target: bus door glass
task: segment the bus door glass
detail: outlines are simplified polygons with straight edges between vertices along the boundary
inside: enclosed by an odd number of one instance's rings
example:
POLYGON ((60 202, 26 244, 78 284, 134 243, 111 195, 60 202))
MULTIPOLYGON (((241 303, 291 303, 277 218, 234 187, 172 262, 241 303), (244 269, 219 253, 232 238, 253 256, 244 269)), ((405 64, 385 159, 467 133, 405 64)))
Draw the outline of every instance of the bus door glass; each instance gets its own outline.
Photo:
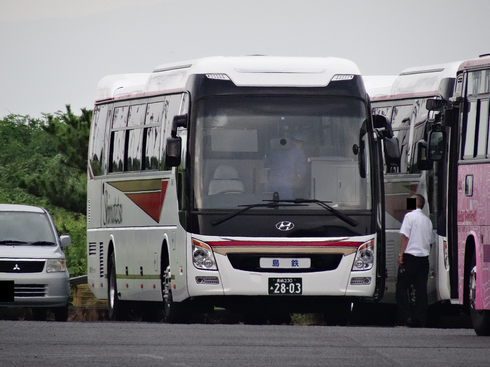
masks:
POLYGON ((408 173, 408 167, 410 151, 410 132, 412 109, 413 109, 412 104, 409 105, 395 106, 393 107, 392 126, 394 135, 398 140, 399 145, 400 149, 400 173, 408 173))

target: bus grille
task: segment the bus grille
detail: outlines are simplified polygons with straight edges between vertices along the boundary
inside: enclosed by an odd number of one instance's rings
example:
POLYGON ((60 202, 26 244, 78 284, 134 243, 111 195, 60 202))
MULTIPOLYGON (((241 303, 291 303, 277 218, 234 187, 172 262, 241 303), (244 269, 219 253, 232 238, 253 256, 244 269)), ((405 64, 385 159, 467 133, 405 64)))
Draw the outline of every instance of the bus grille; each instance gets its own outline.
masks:
POLYGON ((88 250, 89 253, 87 254, 90 256, 96 255, 97 253, 97 245, 98 244, 90 242, 92 243, 89 243, 88 250))
POLYGON ((100 270, 99 271, 100 278, 104 278, 104 249, 103 242, 100 242, 99 247, 99 266, 100 270))
POLYGON ((231 253, 227 255, 231 264, 234 269, 248 271, 274 273, 291 273, 316 272, 334 270, 338 267, 343 256, 343 254, 303 254, 299 257, 306 257, 311 259, 311 268, 291 269, 272 269, 268 268, 266 269, 260 268, 260 258, 268 258, 293 257, 297 258, 299 256, 294 256, 282 254, 262 254, 264 253, 256 254, 231 253))
POLYGON ((21 298, 30 297, 45 297, 46 295, 46 285, 40 284, 15 284, 14 289, 14 296, 17 297, 21 298))
POLYGON ((2 260, 0 263, 0 273, 38 273, 43 271, 44 267, 45 261, 29 261, 23 260, 19 261, 11 260, 2 260))

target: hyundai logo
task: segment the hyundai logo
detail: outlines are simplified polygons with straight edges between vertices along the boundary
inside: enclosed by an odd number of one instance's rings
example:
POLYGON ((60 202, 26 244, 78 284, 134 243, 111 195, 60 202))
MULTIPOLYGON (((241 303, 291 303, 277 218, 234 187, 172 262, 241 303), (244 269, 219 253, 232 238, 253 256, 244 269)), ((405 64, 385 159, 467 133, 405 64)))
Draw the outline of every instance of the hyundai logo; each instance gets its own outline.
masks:
POLYGON ((281 231, 288 231, 293 229, 294 228, 294 224, 292 222, 288 221, 281 221, 283 222, 279 222, 276 224, 276 228, 281 231))
POLYGON ((13 270, 17 270, 20 271, 21 270, 19 266, 17 265, 19 264, 15 264, 14 268, 13 269, 13 270))

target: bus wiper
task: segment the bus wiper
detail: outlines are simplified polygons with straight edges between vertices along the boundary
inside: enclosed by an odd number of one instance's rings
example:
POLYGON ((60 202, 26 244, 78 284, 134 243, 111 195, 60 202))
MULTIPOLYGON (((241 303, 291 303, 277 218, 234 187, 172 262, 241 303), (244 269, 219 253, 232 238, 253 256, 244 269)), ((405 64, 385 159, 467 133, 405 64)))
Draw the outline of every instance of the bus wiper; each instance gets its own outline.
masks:
POLYGON ((211 224, 214 226, 218 225, 243 213, 249 210, 249 209, 261 207, 268 208, 276 208, 280 206, 297 206, 303 203, 292 203, 294 202, 288 203, 280 202, 276 200, 272 200, 272 201, 264 203, 259 203, 248 205, 239 205, 239 207, 243 206, 244 208, 239 210, 219 219, 211 221, 211 224))
MULTIPOLYGON (((328 204, 329 202, 319 200, 315 199, 305 199, 297 198, 299 199, 289 200, 278 200, 281 202, 300 204, 307 203, 313 203, 317 204, 325 209, 329 211, 345 222, 354 227, 356 227, 359 223, 359 222, 351 218, 345 214, 329 205, 328 204)), ((273 201, 276 202, 278 201, 273 201)))
POLYGON ((1 242, 0 240, 0 245, 23 245, 28 243, 24 241, 12 240, 2 240, 1 242))

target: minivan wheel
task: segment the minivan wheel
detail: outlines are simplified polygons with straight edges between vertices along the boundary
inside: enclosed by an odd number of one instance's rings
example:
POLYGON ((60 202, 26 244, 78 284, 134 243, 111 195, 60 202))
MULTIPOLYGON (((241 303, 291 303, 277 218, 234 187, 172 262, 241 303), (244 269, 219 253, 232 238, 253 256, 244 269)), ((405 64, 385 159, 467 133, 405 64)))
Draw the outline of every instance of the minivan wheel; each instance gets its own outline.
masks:
POLYGON ((53 312, 55 317, 55 321, 64 322, 66 322, 68 319, 68 305, 60 307, 54 308, 53 307, 52 312, 53 312))
POLYGON ((33 317, 34 320, 39 321, 45 321, 47 316, 47 308, 41 307, 42 308, 37 307, 31 309, 33 317))

